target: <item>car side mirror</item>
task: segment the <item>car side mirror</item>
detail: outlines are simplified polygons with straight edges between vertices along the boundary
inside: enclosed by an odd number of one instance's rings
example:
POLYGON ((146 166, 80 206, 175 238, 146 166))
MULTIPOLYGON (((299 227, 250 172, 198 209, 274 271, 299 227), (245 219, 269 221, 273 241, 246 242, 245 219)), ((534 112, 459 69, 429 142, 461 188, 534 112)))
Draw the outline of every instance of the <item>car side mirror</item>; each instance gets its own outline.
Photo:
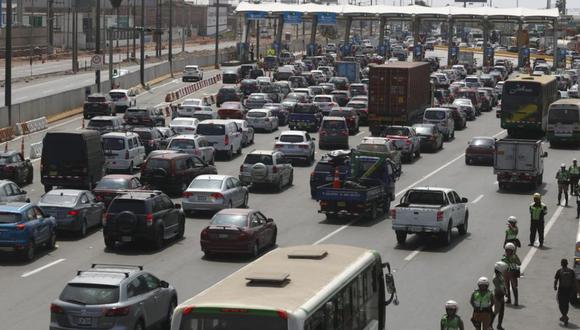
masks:
POLYGON ((468 199, 464 197, 461 199, 462 204, 463 203, 467 203, 468 201, 468 199))
POLYGON ((163 288, 167 288, 169 287, 169 283, 165 281, 161 280, 159 283, 159 287, 163 288))
POLYGON ((27 191, 25 190, 21 190, 20 193, 22 195, 27 194, 27 191))
POLYGON ((278 140, 279 138, 280 137, 275 137, 275 140, 278 140))
POLYGON ((181 204, 175 203, 174 206, 175 209, 181 209, 181 204))
POLYGON ((266 221, 268 223, 272 223, 273 221, 273 219, 271 218, 267 218, 266 221))

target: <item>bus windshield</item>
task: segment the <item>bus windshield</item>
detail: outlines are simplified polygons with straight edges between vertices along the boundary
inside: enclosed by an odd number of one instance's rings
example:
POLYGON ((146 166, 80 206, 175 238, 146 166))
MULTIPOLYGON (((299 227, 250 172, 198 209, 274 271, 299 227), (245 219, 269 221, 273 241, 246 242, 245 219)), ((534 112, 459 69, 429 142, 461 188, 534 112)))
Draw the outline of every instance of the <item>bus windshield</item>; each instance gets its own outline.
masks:
POLYGON ((288 329, 286 320, 280 316, 274 311, 256 311, 241 309, 236 309, 236 313, 227 313, 218 311, 206 313, 198 312, 194 310, 192 313, 187 315, 183 315, 180 330, 254 330, 258 329, 279 330, 284 330, 288 329))
POLYGON ((549 113, 548 122, 550 124, 575 124, 579 123, 579 109, 569 109, 571 108, 565 109, 560 108, 558 109, 551 109, 549 113))

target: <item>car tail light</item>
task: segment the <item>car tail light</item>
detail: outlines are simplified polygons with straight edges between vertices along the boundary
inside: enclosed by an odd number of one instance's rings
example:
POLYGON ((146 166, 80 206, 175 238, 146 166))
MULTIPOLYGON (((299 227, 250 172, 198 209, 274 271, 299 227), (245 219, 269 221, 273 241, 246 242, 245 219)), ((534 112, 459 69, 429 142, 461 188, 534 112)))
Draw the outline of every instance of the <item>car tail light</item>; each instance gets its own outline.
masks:
POLYGON ((67 213, 67 214, 71 216, 76 216, 80 213, 76 210, 72 210, 67 213))
POLYGON ((223 194, 219 193, 212 193, 210 196, 211 198, 215 200, 224 199, 224 198, 223 194))
POLYGON ((282 310, 277 310, 277 313, 280 318, 284 320, 287 320, 288 318, 288 313, 286 311, 282 310))
POLYGON ((274 173, 278 173, 278 167, 277 166, 273 166, 272 171, 274 173))
POLYGON ((193 193, 191 192, 186 191, 182 193, 182 197, 185 198, 189 198, 193 196, 193 193))
POLYGON ((438 211, 436 216, 436 220, 438 221, 442 221, 444 217, 444 212, 442 211, 438 211))
POLYGON ((60 306, 56 304, 52 304, 51 303, 50 308, 51 313, 59 314, 63 314, 64 313, 64 309, 60 306))
POLYGON ((154 220, 153 214, 151 213, 147 213, 146 218, 146 222, 148 226, 152 225, 154 220))
POLYGON ((129 152, 130 151, 126 150, 125 155, 125 159, 129 159, 129 152))
POLYGON ((225 135, 224 140, 224 144, 227 145, 229 144, 229 136, 227 135, 225 135))
POLYGON ((201 238, 204 238, 208 237, 209 233, 209 232, 208 228, 204 228, 201 233, 201 238))
POLYGON ((127 307, 116 307, 107 309, 105 313, 105 316, 110 317, 121 316, 125 316, 129 314, 130 309, 127 305, 127 307))
POLYGON ((391 217, 394 221, 396 218, 396 209, 391 209, 391 217))
MULTIPOLYGON (((195 307, 193 306, 189 306, 185 308, 184 307, 182 314, 184 315, 188 315, 192 312, 195 307)), ((203 235, 203 232, 202 233, 203 235)))
POLYGON ((283 145, 281 144, 275 144, 275 148, 283 148, 283 145))
POLYGON ((24 224, 17 224, 16 226, 17 230, 22 231, 26 229, 26 225, 24 224))

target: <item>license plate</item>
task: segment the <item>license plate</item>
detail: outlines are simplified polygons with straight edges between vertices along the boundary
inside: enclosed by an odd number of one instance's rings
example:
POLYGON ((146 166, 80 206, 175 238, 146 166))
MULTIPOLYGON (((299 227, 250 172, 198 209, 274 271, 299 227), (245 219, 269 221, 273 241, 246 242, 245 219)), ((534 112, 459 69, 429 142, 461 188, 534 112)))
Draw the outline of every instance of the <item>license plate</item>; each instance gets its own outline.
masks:
POLYGON ((88 317, 78 317, 76 321, 77 324, 80 325, 91 325, 92 323, 92 318, 88 317))
POLYGON ((200 201, 207 201, 207 196, 197 196, 197 200, 200 201))
POLYGON ((218 238, 227 238, 230 236, 227 234, 220 234, 219 233, 218 238))
POLYGON ((133 240, 131 236, 122 236, 121 239, 122 242, 131 242, 133 240))
POLYGON ((337 202, 337 206, 341 207, 345 207, 346 206, 346 202, 337 202))
POLYGON ((56 171, 50 171, 49 174, 51 176, 55 176, 59 173, 56 171))
POLYGON ((287 145, 288 149, 294 149, 298 147, 294 145, 288 145, 288 147, 287 145))

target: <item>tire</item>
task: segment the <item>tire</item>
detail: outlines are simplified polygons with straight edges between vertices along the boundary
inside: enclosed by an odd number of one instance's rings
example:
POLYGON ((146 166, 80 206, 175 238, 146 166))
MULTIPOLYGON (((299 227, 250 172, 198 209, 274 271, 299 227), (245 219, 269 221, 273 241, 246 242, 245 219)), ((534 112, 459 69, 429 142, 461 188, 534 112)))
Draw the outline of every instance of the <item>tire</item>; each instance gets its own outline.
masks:
POLYGON ((443 233, 441 233, 441 242, 446 246, 450 245, 451 244, 452 234, 452 223, 450 219, 450 222, 448 226, 447 231, 443 233))
POLYGON ((420 158, 421 156, 421 151, 419 146, 415 152, 415 158, 420 158))
POLYGON ((104 238, 104 242, 107 249, 111 249, 111 250, 115 248, 115 244, 116 242, 113 238, 105 236, 104 238))
POLYGON ((326 213, 326 220, 330 221, 334 221, 334 220, 338 219, 338 215, 333 213, 326 213))
POLYGON ((33 182, 33 172, 34 171, 30 170, 27 176, 26 181, 27 184, 32 184, 33 182))
POLYGON ((78 235, 81 239, 82 238, 86 237, 88 229, 88 224, 86 219, 83 219, 80 230, 79 229, 78 235))
POLYGON ((407 233, 403 231, 396 231, 396 236, 397 242, 400 246, 401 245, 405 244, 407 236, 407 233))
POLYGON ((460 235, 466 235, 468 231, 468 223, 469 213, 466 212, 465 217, 465 219, 463 224, 458 226, 458 230, 460 235))
POLYGON ((293 172, 291 172, 288 184, 288 186, 292 186, 293 184, 293 172))
POLYGON ((56 231, 53 230, 49 239, 45 244, 47 250, 53 250, 56 248, 56 244, 57 238, 56 231))
POLYGON ((135 163, 131 162, 127 170, 128 175, 129 174, 132 174, 134 169, 134 164, 135 163))
POLYGON ((240 155, 242 154, 242 148, 241 143, 237 151, 237 154, 240 155))
POLYGON ((281 176, 277 184, 276 188, 277 192, 282 192, 284 188, 283 178, 281 176))
POLYGON ((155 232, 155 236, 153 239, 153 246, 155 249, 156 250, 160 250, 163 248, 164 244, 164 229, 162 225, 158 225, 156 230, 155 232))
POLYGON ((253 245, 252 247, 251 256, 253 258, 257 258, 259 255, 259 244, 257 240, 253 245))
POLYGON ((505 190, 506 188, 506 184, 502 182, 499 182, 498 184, 499 190, 505 190))
POLYGON ((172 319, 174 310, 175 309, 177 305, 176 300, 175 298, 172 298, 171 302, 170 302, 167 314, 165 318, 163 326, 163 330, 170 330, 171 328, 172 319))
POLYGON ((270 247, 273 248, 276 246, 277 238, 277 231, 275 231, 271 242, 270 247))
POLYGON ((31 240, 28 244, 27 248, 23 251, 23 255, 28 262, 29 260, 29 262, 34 260, 36 255, 36 247, 34 242, 32 241, 31 240))
POLYGON ((241 205, 241 208, 246 208, 248 207, 249 193, 246 193, 244 197, 244 199, 241 205))

